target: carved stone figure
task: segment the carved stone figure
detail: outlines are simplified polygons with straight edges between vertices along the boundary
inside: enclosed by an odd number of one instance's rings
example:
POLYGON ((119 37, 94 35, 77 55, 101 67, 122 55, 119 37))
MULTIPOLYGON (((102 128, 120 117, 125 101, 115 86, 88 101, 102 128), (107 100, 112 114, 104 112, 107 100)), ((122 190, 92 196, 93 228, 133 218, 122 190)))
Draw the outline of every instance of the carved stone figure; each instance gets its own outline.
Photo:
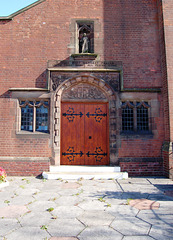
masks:
POLYGON ((84 33, 82 39, 81 38, 82 44, 82 53, 88 53, 89 49, 89 40, 86 34, 87 33, 84 33))

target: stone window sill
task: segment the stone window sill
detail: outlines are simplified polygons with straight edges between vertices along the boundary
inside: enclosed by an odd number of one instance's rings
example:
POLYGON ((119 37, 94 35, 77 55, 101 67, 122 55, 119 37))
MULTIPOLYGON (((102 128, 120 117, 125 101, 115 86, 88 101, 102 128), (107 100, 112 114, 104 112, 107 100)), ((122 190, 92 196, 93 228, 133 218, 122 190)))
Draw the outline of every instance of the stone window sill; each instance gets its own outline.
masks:
POLYGON ((17 131, 16 136, 20 138, 21 136, 21 138, 26 137, 41 138, 50 138, 50 133, 36 132, 21 131, 19 132, 18 133, 17 131))
POLYGON ((153 134, 151 131, 143 132, 138 132, 130 131, 128 132, 121 132, 121 134, 120 134, 122 138, 153 138, 154 135, 153 134))

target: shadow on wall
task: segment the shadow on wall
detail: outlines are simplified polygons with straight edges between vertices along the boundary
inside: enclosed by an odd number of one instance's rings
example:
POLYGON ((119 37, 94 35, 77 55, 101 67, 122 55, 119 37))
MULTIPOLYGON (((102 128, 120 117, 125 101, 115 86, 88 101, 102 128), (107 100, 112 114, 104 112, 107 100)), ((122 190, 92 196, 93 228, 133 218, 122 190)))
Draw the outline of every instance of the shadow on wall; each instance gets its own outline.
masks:
POLYGON ((11 98, 11 92, 9 91, 7 91, 1 95, 0 94, 0 98, 11 98))
POLYGON ((36 78, 35 87, 38 88, 47 88, 48 83, 47 82, 47 71, 46 70, 41 74, 39 74, 41 75, 36 78))

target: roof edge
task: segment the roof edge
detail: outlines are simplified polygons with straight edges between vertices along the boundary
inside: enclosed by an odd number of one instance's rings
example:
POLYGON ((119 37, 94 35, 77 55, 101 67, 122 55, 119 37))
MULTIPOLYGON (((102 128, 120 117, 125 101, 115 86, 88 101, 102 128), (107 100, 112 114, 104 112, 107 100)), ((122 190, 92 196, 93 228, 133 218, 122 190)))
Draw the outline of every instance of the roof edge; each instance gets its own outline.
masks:
POLYGON ((47 0, 39 0, 23 8, 18 11, 13 13, 13 14, 8 15, 10 16, 0 16, 0 20, 11 20, 16 16, 24 12, 25 11, 29 10, 30 8, 34 7, 39 4, 47 0))

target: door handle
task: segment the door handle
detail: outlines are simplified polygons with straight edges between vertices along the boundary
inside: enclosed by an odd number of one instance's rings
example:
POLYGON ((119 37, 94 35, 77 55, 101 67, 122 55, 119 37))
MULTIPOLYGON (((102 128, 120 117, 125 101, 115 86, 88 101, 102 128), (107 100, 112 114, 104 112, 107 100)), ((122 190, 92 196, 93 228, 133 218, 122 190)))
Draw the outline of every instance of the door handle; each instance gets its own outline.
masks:
POLYGON ((92 139, 92 136, 89 136, 89 139, 92 139))

